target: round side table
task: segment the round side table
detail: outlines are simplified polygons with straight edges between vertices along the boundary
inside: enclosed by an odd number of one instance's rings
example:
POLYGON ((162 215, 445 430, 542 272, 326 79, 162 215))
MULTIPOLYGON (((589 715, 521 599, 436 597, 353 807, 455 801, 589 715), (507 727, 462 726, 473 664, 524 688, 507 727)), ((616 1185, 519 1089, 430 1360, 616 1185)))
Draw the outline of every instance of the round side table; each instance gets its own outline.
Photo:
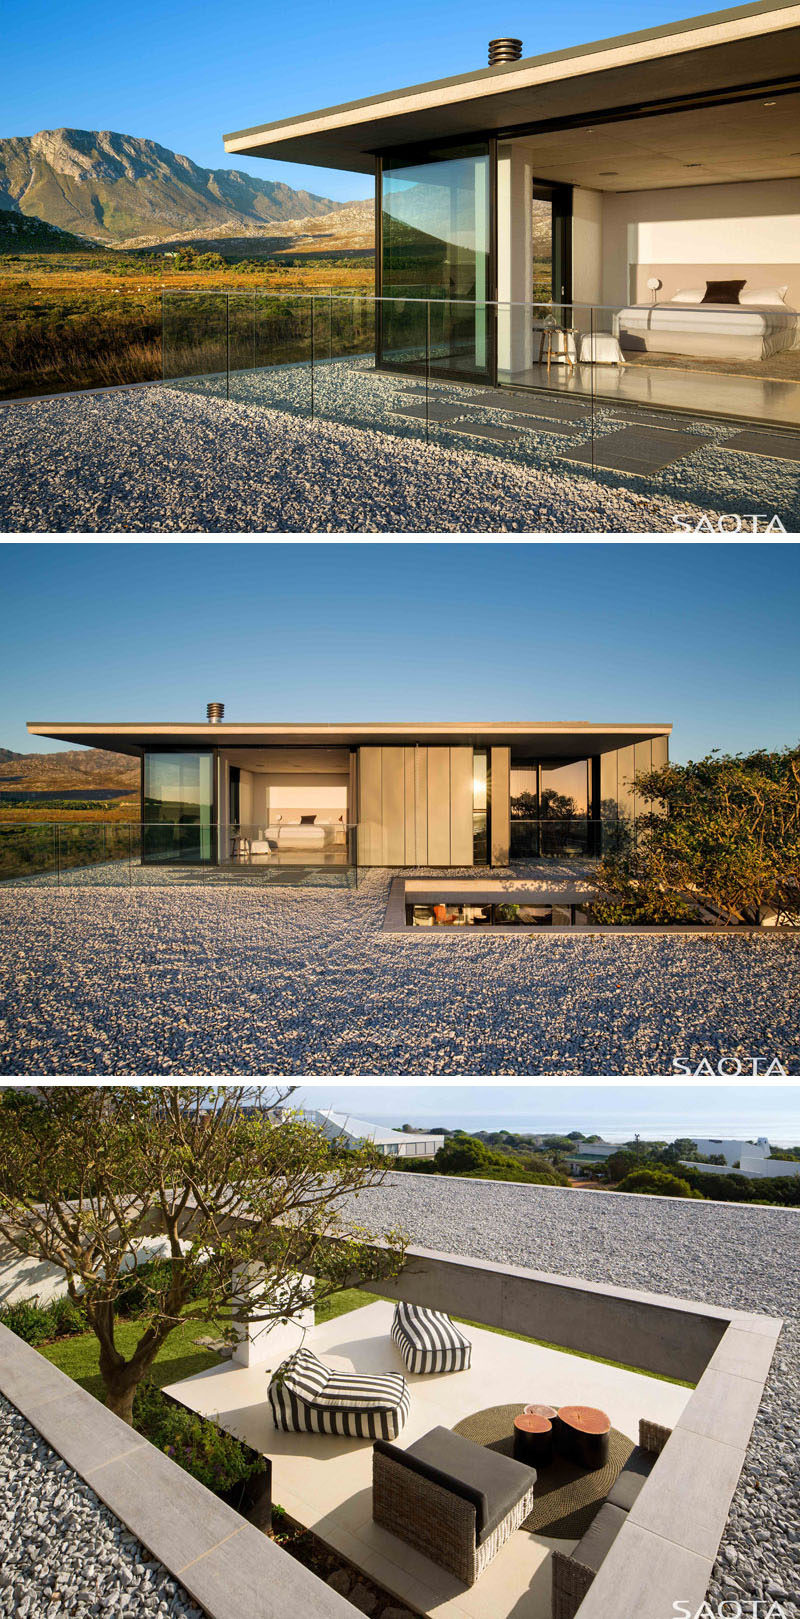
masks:
POLYGON ((560 1408, 554 1425, 556 1447, 568 1458, 587 1471, 592 1471, 606 1464, 608 1456, 610 1420, 607 1414, 596 1408, 574 1406, 560 1408))
POLYGON ((524 1411, 514 1419, 513 1452, 514 1458, 530 1467, 538 1469, 546 1466, 552 1461, 553 1451, 553 1423, 546 1417, 524 1411))

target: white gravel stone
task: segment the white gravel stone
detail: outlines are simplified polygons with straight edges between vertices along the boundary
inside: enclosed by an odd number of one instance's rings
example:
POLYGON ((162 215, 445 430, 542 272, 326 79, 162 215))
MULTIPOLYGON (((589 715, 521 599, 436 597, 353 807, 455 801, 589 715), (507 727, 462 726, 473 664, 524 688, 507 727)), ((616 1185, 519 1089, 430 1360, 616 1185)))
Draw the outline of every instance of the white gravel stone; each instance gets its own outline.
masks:
POLYGON ((9 1074, 371 1074, 440 1075, 675 1074, 674 1061, 778 1058, 790 1074, 800 1070, 800 1040, 796 1012, 800 990, 800 938, 770 935, 682 937, 454 934, 444 938, 381 932, 391 873, 375 869, 363 875, 358 890, 196 886, 137 888, 0 887, 0 1073, 9 1074))
MULTIPOLYGON (((0 410, 0 526, 7 532, 406 533, 675 533, 674 512, 695 524, 704 514, 716 517, 714 495, 724 496, 718 510, 770 512, 793 499, 775 460, 726 454, 711 443, 696 471, 657 475, 654 480, 599 473, 595 479, 570 468, 552 435, 532 439, 528 454, 465 449, 449 431, 427 446, 418 438, 346 425, 365 414, 337 403, 340 421, 311 420, 247 404, 157 386, 12 404, 0 410)), ((386 406, 402 388, 387 395, 381 378, 384 423, 391 421, 386 406)), ((365 420, 381 422, 371 402, 365 420)), ((362 387, 367 379, 355 371, 352 387, 362 387)), ((604 428, 622 425, 611 414, 604 428)))
POLYGON ((203 1619, 203 1615, 185 1591, 103 1505, 88 1485, 54 1452, 10 1402, 0 1395, 0 1544, 4 1549, 0 1577, 0 1615, 13 1619, 82 1619, 85 1615, 124 1613, 127 1619, 147 1619, 158 1607, 180 1619, 203 1619))

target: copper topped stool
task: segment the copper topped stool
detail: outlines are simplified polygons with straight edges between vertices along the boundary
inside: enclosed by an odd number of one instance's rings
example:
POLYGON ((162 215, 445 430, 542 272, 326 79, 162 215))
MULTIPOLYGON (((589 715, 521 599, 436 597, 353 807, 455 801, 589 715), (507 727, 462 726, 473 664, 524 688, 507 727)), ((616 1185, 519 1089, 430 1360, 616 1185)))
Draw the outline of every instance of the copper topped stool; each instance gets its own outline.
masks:
POLYGON ((553 1423, 548 1417, 526 1410, 514 1419, 513 1450, 514 1459, 538 1470, 550 1464, 553 1458, 553 1423))

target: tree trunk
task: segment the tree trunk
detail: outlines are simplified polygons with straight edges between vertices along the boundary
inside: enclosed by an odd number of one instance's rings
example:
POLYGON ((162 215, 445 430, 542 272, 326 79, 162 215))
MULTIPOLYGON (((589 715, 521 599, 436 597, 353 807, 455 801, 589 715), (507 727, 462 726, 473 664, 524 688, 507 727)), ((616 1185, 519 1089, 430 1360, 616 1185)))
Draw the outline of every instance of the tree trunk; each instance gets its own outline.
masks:
POLYGON ((106 1404, 109 1409, 129 1425, 132 1425, 133 1411, 133 1403, 136 1385, 128 1383, 123 1385, 121 1379, 117 1386, 107 1386, 106 1395, 106 1404))

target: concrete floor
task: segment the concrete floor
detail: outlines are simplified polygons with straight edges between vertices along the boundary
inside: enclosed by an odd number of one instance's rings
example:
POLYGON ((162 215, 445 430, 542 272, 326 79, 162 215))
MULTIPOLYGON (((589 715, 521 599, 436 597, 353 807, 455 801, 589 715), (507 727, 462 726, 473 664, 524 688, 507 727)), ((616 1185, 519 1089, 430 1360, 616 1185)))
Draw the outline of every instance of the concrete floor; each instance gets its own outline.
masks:
POLYGON ((614 403, 687 410, 703 415, 741 417, 750 425, 800 427, 800 385, 798 381, 727 373, 722 362, 718 371, 696 369, 688 365, 649 365, 642 361, 621 366, 552 366, 548 377, 546 366, 535 365, 521 372, 510 373, 506 380, 513 386, 548 389, 556 392, 614 403))
MULTIPOLYGON (((574 1542, 549 1540, 517 1530, 471 1589, 371 1520, 372 1443, 324 1435, 281 1433, 274 1428, 266 1396, 271 1366, 244 1367, 230 1361, 169 1387, 167 1392, 195 1411, 205 1414, 273 1460, 273 1500, 393 1595, 432 1619, 550 1619, 550 1551, 573 1549, 574 1542)), ((495 1405, 539 1401, 560 1405, 579 1402, 600 1407, 609 1414, 612 1425, 635 1441, 641 1415, 673 1427, 691 1393, 686 1388, 479 1329, 468 1328, 474 1351, 470 1371, 442 1376, 408 1376, 412 1394, 410 1416, 397 1441, 406 1446, 437 1425, 451 1427, 467 1415, 495 1405)), ((389 1335, 394 1306, 379 1301, 314 1329, 305 1341, 329 1365, 371 1373, 404 1370, 401 1358, 389 1335)))

